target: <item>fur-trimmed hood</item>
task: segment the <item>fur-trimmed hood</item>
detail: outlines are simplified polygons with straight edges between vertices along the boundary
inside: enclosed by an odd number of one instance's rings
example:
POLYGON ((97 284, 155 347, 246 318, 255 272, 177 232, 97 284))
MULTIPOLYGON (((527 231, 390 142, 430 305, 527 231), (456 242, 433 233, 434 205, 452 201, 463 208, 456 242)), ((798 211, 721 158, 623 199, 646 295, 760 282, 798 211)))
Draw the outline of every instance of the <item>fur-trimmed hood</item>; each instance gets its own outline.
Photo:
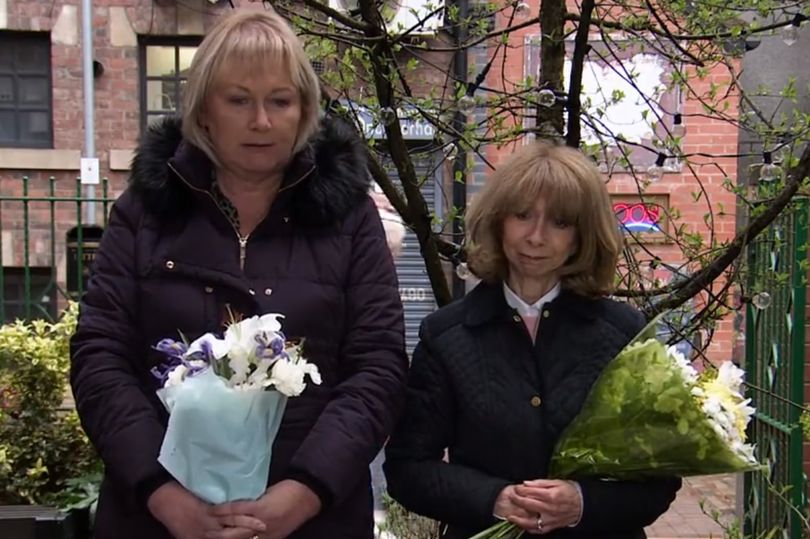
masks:
MULTIPOLYGON (((342 219, 354 208, 366 199, 370 185, 366 162, 366 151, 362 141, 350 125, 338 118, 328 116, 321 120, 320 128, 305 148, 295 155, 285 174, 284 185, 289 185, 291 191, 289 211, 297 222, 317 226, 333 223, 342 219)), ((212 165, 204 152, 183 139, 180 119, 166 118, 150 127, 141 141, 133 159, 130 180, 131 189, 142 198, 145 208, 159 217, 176 214, 189 206, 193 198, 189 188, 176 174, 175 169, 196 186, 210 185, 212 165)))

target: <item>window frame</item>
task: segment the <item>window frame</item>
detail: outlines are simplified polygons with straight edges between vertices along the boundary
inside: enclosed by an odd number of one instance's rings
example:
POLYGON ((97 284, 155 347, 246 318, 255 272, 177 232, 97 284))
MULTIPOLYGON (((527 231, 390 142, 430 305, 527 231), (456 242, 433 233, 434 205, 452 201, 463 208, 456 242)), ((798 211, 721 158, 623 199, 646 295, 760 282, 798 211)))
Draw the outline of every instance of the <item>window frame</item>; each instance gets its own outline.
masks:
POLYGON ((638 242, 646 244, 655 243, 670 243, 671 239, 669 235, 670 213, 670 194, 647 194, 641 195, 637 192, 633 193, 626 192, 610 193, 611 206, 613 210, 622 235, 634 238, 638 242), (628 227, 621 219, 620 213, 616 211, 617 204, 627 204, 635 207, 642 205, 655 208, 659 213, 656 224, 660 230, 654 231, 644 231, 628 227))
POLYGON ((141 134, 145 132, 149 124, 149 117, 157 114, 149 114, 147 107, 147 85, 149 81, 173 81, 178 83, 178 87, 176 91, 177 105, 174 112, 179 112, 182 96, 179 86, 179 81, 188 80, 179 76, 171 77, 148 77, 147 72, 147 48, 152 47, 174 47, 174 58, 175 74, 179 75, 179 51, 181 47, 199 47, 203 36, 141 36, 138 43, 139 51, 139 125, 141 134))
POLYGON ((44 77, 46 85, 45 107, 22 106, 18 101, 20 72, 15 64, 10 71, 0 71, 0 75, 11 76, 16 94, 10 108, 0 102, 0 110, 7 111, 12 111, 17 126, 17 135, 15 140, 0 140, 0 148, 52 149, 54 145, 54 114, 53 91, 53 69, 52 46, 49 32, 40 32, 9 30, 2 29, 0 33, 0 47, 11 45, 12 49, 12 59, 16 56, 16 48, 22 43, 33 42, 38 46, 42 46, 47 52, 47 64, 44 68, 44 73, 24 70, 21 76, 44 77), (44 112, 47 117, 47 136, 45 140, 21 139, 20 112, 44 112))

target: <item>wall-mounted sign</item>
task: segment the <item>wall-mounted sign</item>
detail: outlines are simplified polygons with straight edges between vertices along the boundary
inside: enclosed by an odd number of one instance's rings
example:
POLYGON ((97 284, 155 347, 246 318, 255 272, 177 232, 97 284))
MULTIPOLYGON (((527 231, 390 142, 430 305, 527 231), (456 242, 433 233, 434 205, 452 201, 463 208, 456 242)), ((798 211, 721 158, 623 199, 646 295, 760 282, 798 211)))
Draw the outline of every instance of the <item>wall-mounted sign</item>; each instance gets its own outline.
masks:
POLYGON ((660 226, 661 208, 655 204, 617 202, 613 204, 614 211, 623 228, 635 232, 652 232, 659 233, 663 231, 660 226))
MULTIPOLYGON (((423 118, 414 107, 402 107, 397 112, 403 137, 407 140, 433 140, 436 134, 434 126, 423 118)), ((342 104, 349 112, 349 117, 355 117, 364 136, 368 139, 386 139, 385 130, 380 120, 374 112, 366 107, 355 103, 343 102, 342 104)))
POLYGON ((621 226, 623 231, 641 234, 663 234, 666 229, 666 209, 668 205, 668 197, 664 195, 656 195, 640 200, 638 196, 626 195, 612 195, 612 202, 613 209, 617 219, 621 226))

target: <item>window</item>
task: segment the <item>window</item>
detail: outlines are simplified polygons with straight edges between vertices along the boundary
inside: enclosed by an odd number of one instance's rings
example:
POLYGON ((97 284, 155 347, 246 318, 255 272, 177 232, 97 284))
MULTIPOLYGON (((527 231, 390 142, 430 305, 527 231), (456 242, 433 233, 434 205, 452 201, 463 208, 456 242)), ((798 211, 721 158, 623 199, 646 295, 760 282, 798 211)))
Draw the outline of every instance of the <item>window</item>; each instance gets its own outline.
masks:
POLYGON ((667 229, 668 195, 655 195, 640 197, 636 195, 610 195, 615 215, 621 226, 622 232, 635 235, 646 240, 662 240, 666 237, 667 229))
POLYGON ((50 38, 48 33, 0 31, 0 146, 15 147, 47 148, 52 147, 52 116, 50 38))
POLYGON ((180 111, 182 92, 187 80, 187 73, 199 42, 198 38, 176 38, 160 39, 152 38, 142 41, 140 62, 141 76, 141 128, 142 132, 150 124, 160 118, 180 111))
MULTIPOLYGON (((583 65, 581 98, 583 110, 583 122, 582 139, 585 144, 592 145, 606 143, 610 160, 626 161, 642 170, 655 163, 658 150, 652 152, 649 148, 660 148, 670 135, 682 135, 674 124, 675 114, 680 113, 682 96, 677 86, 673 87, 671 80, 676 67, 664 56, 631 42, 617 41, 594 41, 583 65), (617 139, 628 142, 616 144, 617 139)), ((526 37, 526 76, 536 80, 541 68, 539 38, 526 37)), ((573 43, 567 39, 564 72, 566 89, 572 66, 573 43)), ((526 127, 533 127, 533 115, 530 111, 531 120, 526 122, 526 127)))

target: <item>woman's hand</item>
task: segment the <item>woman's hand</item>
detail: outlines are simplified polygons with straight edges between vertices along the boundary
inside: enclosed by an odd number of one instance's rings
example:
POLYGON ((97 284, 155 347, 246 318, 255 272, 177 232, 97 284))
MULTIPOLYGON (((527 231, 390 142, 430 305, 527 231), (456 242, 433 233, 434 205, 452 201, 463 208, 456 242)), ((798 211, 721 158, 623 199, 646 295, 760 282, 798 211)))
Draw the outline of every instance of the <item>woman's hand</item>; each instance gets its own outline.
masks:
POLYGON ((152 515, 164 525, 175 539, 202 539, 212 532, 227 532, 227 535, 218 535, 223 539, 247 539, 265 531, 266 527, 262 521, 252 516, 241 514, 233 515, 228 524, 229 528, 225 529, 218 519, 211 514, 211 506, 198 498, 175 481, 171 481, 161 486, 152 493, 147 502, 148 508, 152 515))
POLYGON ((556 529, 574 525, 579 521, 582 511, 582 498, 576 484, 572 481, 550 480, 532 480, 515 486, 510 501, 516 506, 523 510, 524 515, 517 515, 507 519, 530 533, 539 534, 548 533, 556 529))
POLYGON ((513 522, 515 518, 526 519, 530 519, 532 516, 528 511, 514 503, 513 499, 517 496, 515 490, 518 485, 509 485, 503 489, 497 498, 493 510, 493 515, 499 519, 506 520, 513 522))
MULTIPOLYGON (((300 527, 305 522, 319 513, 321 508, 320 498, 304 484, 293 480, 284 480, 270 487, 259 500, 228 503, 212 507, 210 513, 221 526, 228 527, 233 523, 242 527, 240 516, 254 517, 264 523, 266 531, 256 535, 264 539, 283 539, 300 527)), ((219 531, 215 530, 206 534, 207 539, 237 539, 237 536, 228 535, 228 528, 219 531)))

